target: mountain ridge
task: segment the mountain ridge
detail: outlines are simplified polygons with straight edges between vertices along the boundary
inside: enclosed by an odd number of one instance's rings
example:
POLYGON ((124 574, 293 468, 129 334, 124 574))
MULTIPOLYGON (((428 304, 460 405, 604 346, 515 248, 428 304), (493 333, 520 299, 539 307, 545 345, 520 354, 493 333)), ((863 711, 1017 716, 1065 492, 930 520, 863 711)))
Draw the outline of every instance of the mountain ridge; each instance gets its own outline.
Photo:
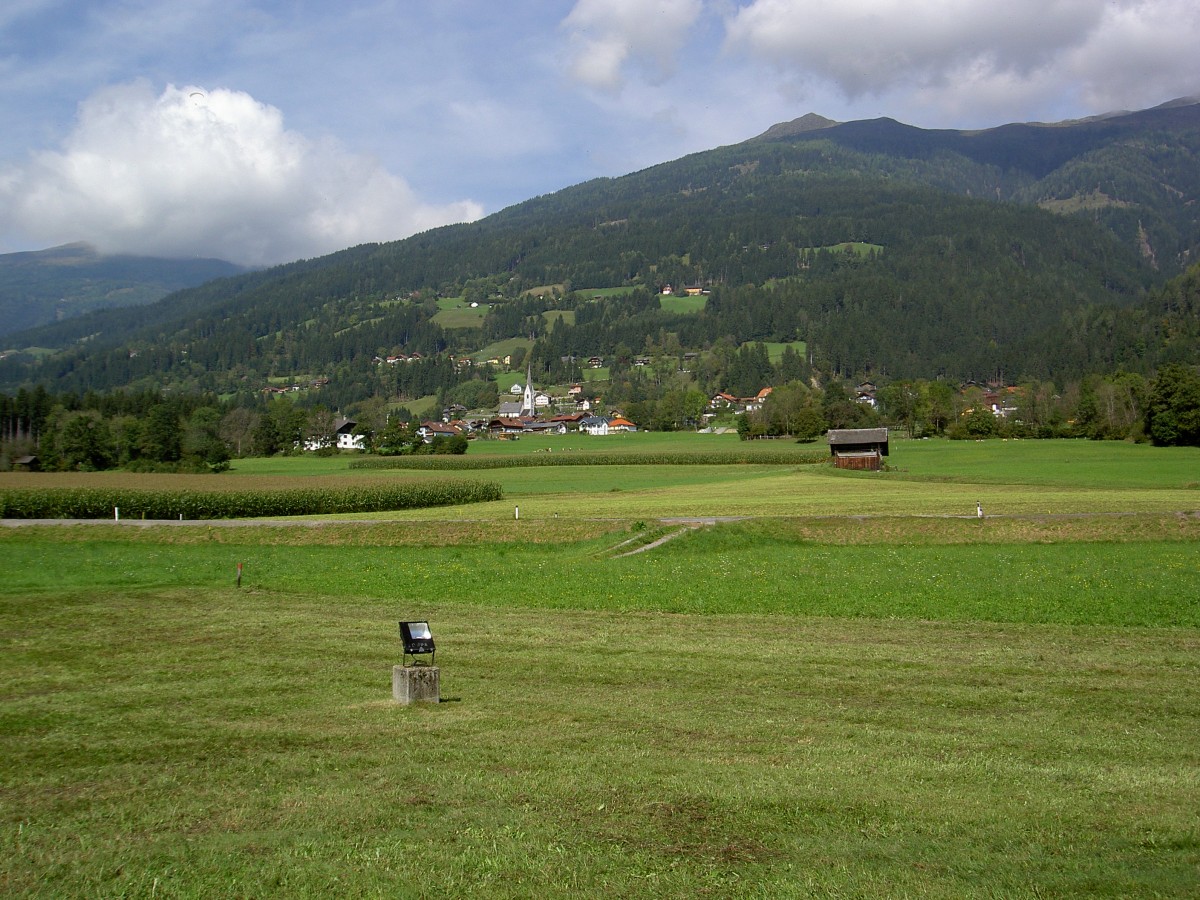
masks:
POLYGON ((20 362, 0 373, 6 383, 37 380, 84 389, 171 384, 226 393, 291 373, 342 372, 327 395, 348 403, 362 398, 336 392, 341 382, 365 392, 389 390, 372 359, 404 351, 478 356, 492 341, 523 340, 548 372, 565 375, 559 360, 670 342, 708 353, 722 341, 806 341, 825 371, 907 377, 930 373, 969 377, 1011 372, 1064 379, 1098 367, 1155 365, 1155 347, 1139 347, 1137 310, 1147 294, 1193 262, 1200 239, 1195 200, 1200 196, 1200 106, 1174 102, 1149 110, 1068 126, 1005 125, 979 133, 924 130, 888 119, 843 123, 804 115, 789 132, 704 151, 615 178, 596 179, 513 205, 476 222, 438 228, 400 241, 367 245, 191 288, 130 316, 119 309, 24 334, 31 343, 63 351, 44 363, 20 362), (704 286, 712 292, 705 310, 686 316, 670 312, 655 298, 666 284, 704 286), (637 301, 594 299, 601 289, 642 291, 637 301), (477 313, 442 314, 457 296, 477 302, 477 313), (557 298, 534 300, 530 290, 557 284, 557 298), (855 255, 833 249, 851 244, 865 249, 855 255))
POLYGON ((175 259, 124 254, 102 254, 92 244, 80 241, 37 250, 0 254, 0 337, 102 308, 146 305, 183 288, 243 271, 243 267, 222 260, 201 258, 175 259))

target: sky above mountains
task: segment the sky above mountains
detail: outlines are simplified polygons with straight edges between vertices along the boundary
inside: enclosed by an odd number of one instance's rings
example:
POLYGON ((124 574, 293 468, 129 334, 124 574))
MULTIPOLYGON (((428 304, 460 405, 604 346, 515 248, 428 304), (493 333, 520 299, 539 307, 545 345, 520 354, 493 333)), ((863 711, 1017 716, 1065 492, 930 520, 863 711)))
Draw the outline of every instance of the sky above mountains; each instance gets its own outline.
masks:
POLYGON ((598 176, 616 176, 702 149, 738 142, 810 111, 841 121, 888 116, 922 127, 980 128, 1016 121, 1059 121, 1200 94, 1200 4, 1187 0, 801 0, 350 0, 338 4, 301 0, 8 0, 0 18, 0 253, 84 240, 105 251, 174 256, 214 256, 256 266, 314 256, 363 242, 398 239, 434 226, 477 218, 514 203, 598 176))

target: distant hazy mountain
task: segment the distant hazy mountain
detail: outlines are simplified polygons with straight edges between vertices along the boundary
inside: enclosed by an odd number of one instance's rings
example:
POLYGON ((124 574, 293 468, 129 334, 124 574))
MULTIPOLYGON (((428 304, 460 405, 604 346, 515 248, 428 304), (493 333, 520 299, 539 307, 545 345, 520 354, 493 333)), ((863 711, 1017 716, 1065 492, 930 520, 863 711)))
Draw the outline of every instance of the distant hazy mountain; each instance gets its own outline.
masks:
POLYGON ((241 272, 241 267, 217 259, 167 259, 121 255, 102 256, 86 243, 74 243, 40 251, 0 254, 0 336, 75 316, 97 309, 149 304, 177 290, 241 272))
POLYGON ((259 391, 273 378, 330 375, 322 402, 344 405, 374 394, 393 395, 398 369, 373 362, 396 353, 471 355, 533 334, 528 358, 547 375, 566 376, 562 360, 639 353, 649 344, 702 352, 748 342, 805 342, 816 369, 848 376, 1074 378, 1089 371, 1148 370, 1166 359, 1186 361, 1197 353, 1193 305, 1172 304, 1169 329, 1158 311, 1164 285, 1200 260, 1200 103, 1184 99, 1148 110, 1055 124, 1014 124, 978 131, 924 130, 888 119, 838 123, 812 115, 774 127, 758 137, 618 177, 597 179, 509 207, 482 220, 207 283, 140 309, 100 311, 11 337, 13 348, 59 348, 57 355, 13 354, 0 362, 0 387, 34 381, 74 390, 164 386, 220 392, 259 391), (708 291, 702 308, 659 301, 667 284, 708 291), (442 311, 437 300, 477 304, 466 313, 442 311), (604 293, 604 288, 641 288, 626 298, 604 293))

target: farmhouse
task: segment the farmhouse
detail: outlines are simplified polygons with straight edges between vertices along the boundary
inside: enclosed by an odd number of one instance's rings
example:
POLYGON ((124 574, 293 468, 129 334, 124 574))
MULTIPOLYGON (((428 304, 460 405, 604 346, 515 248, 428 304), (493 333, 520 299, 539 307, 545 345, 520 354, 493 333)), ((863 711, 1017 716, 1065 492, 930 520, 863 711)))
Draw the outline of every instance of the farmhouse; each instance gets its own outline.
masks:
POLYGON ((446 423, 430 421, 425 421, 415 430, 425 443, 430 443, 436 438, 450 438, 459 436, 462 432, 460 428, 446 423))
POLYGON ((504 435, 519 434, 524 431, 525 425, 524 421, 518 417, 501 415, 493 419, 489 422, 487 427, 490 434, 494 436, 504 435))
POLYGON ((828 432, 828 439, 835 468, 879 471, 882 467, 882 457, 889 455, 888 428, 872 428, 870 429, 835 429, 828 432))
POLYGON ((743 398, 739 401, 743 406, 746 412, 756 411, 761 409, 767 398, 773 391, 773 387, 763 387, 753 398, 743 398))
POLYGON ((552 423, 563 425, 565 429, 573 431, 579 429, 580 423, 586 416, 582 413, 574 413, 570 414, 562 414, 554 416, 549 420, 552 423))
POLYGON ((303 445, 305 450, 314 451, 330 447, 335 447, 340 450, 365 450, 365 439, 363 435, 353 433, 358 423, 342 416, 333 422, 331 434, 316 436, 305 441, 303 445))
POLYGON ((334 432, 335 442, 338 449, 344 449, 361 450, 365 449, 364 435, 353 433, 358 422, 343 417, 334 422, 334 432))

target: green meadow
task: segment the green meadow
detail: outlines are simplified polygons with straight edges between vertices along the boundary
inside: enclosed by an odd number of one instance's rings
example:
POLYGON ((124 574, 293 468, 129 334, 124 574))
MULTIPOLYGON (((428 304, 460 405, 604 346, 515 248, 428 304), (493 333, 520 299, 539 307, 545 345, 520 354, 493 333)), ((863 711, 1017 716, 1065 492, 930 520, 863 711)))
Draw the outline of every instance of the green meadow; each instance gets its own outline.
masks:
POLYGON ((777 363, 782 359, 785 348, 790 347, 803 359, 807 354, 807 343, 803 341, 794 341, 789 343, 767 342, 764 344, 768 352, 768 357, 773 363, 777 363))
POLYGON ((442 298, 437 301, 439 310, 432 320, 447 329, 477 327, 481 325, 486 315, 488 308, 486 304, 478 304, 474 307, 462 297, 442 298))
POLYGON ((660 295, 659 300, 660 307, 667 312, 687 314, 697 313, 703 310, 707 303, 707 297, 703 295, 660 295))
MULTIPOLYGON (((0 527, 0 824, 0 886, 6 896, 793 897, 1193 897, 1200 877, 1200 451, 1107 443, 893 441, 889 472, 845 473, 807 463, 549 466, 454 471, 504 484, 504 501, 430 510, 259 522, 77 524, 0 527), (397 619, 429 619, 438 645, 442 703, 402 707, 390 700, 391 667, 401 662, 397 619)), ((473 443, 469 454, 729 451, 727 435, 625 435, 473 443)), ((340 457, 239 461, 223 484, 352 483, 368 477, 340 457)), ((370 480, 440 478, 447 473, 381 469, 370 480)), ((763 454, 809 448, 763 441, 763 454)))

